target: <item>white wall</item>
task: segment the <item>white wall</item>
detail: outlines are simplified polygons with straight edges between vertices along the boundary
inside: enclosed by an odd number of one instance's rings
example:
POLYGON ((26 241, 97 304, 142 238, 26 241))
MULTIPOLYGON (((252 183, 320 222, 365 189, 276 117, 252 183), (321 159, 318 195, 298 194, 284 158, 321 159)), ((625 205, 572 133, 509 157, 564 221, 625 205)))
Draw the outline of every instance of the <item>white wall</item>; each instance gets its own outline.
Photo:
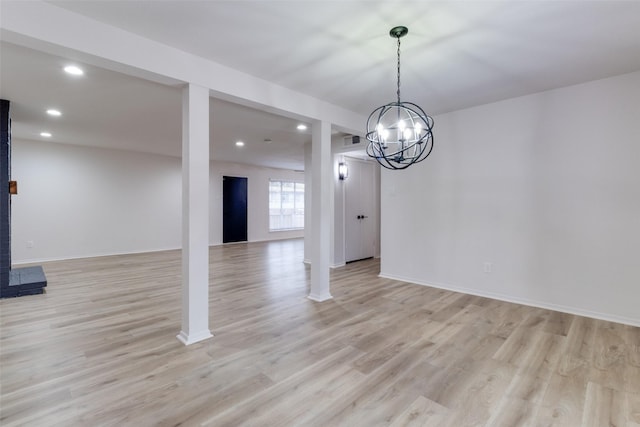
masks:
POLYGON ((334 213, 333 230, 333 240, 331 258, 331 267, 336 268, 345 265, 345 193, 344 189, 345 183, 339 179, 338 172, 338 164, 345 159, 343 155, 332 154, 332 159, 334 167, 333 182, 334 213))
POLYGON ((435 149, 427 160, 404 171, 382 171, 382 276, 389 277, 632 324, 640 325, 640 130, 640 72, 518 98, 442 115, 435 119, 435 149), (491 263, 491 273, 484 273, 485 262, 491 263))
MULTIPOLYGON (((18 181, 19 194, 12 197, 12 262, 17 263, 172 249, 181 247, 181 162, 179 158, 158 155, 13 139, 12 144, 12 178, 18 181), (28 242, 33 242, 33 247, 28 248, 28 242)), ((210 244, 220 244, 222 231, 222 209, 221 205, 222 175, 248 176, 248 204, 249 210, 248 239, 252 241, 303 236, 303 231, 268 233, 268 178, 305 180, 302 173, 219 162, 211 162, 211 179, 210 244)))

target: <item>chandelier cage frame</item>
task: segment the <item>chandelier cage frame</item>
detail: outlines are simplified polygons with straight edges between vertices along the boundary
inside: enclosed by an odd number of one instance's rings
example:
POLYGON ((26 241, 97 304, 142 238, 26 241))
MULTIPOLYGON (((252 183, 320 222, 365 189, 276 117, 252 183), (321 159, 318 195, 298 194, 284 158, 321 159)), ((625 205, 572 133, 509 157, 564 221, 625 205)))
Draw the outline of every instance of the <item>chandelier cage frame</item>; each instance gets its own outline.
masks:
POLYGON ((423 109, 413 102, 402 102, 400 96, 400 48, 401 44, 400 39, 408 33, 408 29, 403 26, 391 28, 389 33, 391 37, 397 38, 397 101, 389 103, 375 109, 370 115, 367 121, 367 130, 366 137, 369 142, 366 151, 369 156, 376 159, 381 166, 393 170, 405 169, 413 164, 421 162, 431 154, 434 140, 432 131, 434 124, 433 118, 426 114, 423 109))

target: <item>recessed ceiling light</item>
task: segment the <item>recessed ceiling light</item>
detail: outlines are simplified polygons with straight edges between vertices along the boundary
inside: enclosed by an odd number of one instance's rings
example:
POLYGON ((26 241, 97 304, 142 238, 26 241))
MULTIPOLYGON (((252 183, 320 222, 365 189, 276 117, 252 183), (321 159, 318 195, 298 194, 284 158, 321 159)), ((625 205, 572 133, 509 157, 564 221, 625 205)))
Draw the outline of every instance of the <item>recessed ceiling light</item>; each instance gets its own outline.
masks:
POLYGON ((80 68, 74 65, 71 65, 64 67, 64 71, 68 73, 69 74, 79 76, 84 74, 84 71, 80 68))
POLYGON ((48 115, 58 117, 62 115, 62 114, 59 110, 53 109, 49 109, 46 111, 48 115))
POLYGON ((303 131, 301 130, 306 130, 307 128, 308 127, 304 124, 299 124, 298 126, 297 124, 297 129, 303 131))
POLYGON ((40 133, 40 136, 47 138, 49 138, 53 135, 49 132, 44 131, 40 133))
POLYGON ((235 144, 236 146, 241 147, 245 145, 243 141, 237 141, 235 144))

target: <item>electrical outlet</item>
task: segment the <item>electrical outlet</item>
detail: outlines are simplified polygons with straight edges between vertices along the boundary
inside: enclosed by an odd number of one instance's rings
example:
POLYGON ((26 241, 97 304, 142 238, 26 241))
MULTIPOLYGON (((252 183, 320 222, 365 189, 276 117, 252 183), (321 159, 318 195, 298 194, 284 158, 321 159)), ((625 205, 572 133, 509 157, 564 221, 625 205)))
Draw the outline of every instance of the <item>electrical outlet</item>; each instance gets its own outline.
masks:
POLYGON ((34 247, 34 242, 32 241, 27 241, 26 243, 26 247, 29 248, 29 249, 34 247))
POLYGON ((492 271, 492 263, 490 262, 485 262, 484 265, 484 273, 491 273, 492 271))

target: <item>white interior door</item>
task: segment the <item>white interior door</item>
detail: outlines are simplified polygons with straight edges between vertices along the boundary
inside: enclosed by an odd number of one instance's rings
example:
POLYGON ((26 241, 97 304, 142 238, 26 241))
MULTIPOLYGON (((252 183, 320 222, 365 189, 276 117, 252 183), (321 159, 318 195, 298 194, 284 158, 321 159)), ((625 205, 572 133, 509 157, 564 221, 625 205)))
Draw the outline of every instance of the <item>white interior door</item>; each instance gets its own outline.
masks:
POLYGON ((373 257, 375 253, 375 228, 376 218, 374 193, 375 187, 375 172, 373 163, 353 159, 348 161, 349 175, 345 182, 345 261, 349 262, 373 257))

